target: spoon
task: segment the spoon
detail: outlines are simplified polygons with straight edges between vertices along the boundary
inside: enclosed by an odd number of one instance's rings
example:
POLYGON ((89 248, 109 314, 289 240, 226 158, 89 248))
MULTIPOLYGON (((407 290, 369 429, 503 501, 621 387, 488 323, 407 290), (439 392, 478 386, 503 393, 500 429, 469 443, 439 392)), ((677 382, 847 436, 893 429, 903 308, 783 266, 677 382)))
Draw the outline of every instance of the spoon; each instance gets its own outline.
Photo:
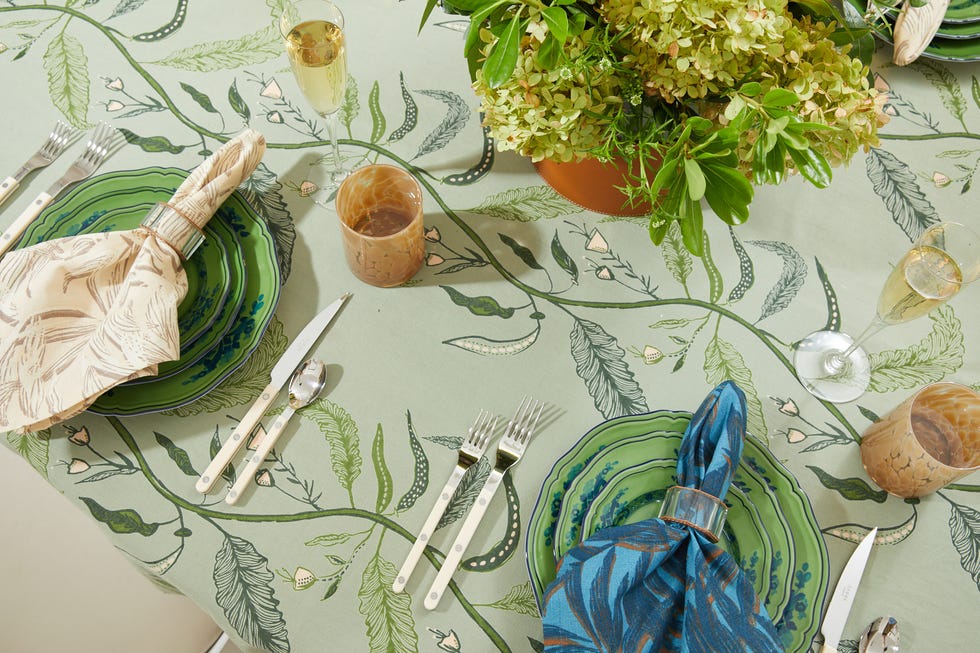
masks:
POLYGON ((326 365, 321 359, 309 359, 295 371, 289 383, 289 404, 276 419, 251 456, 246 459, 246 463, 225 499, 226 503, 230 505, 236 504, 242 492, 248 485, 283 431, 288 421, 297 410, 306 406, 313 402, 323 390, 326 380, 326 365))
POLYGON ((890 616, 878 618, 871 623, 860 638, 858 648, 859 653, 897 653, 899 649, 899 631, 896 619, 890 616))

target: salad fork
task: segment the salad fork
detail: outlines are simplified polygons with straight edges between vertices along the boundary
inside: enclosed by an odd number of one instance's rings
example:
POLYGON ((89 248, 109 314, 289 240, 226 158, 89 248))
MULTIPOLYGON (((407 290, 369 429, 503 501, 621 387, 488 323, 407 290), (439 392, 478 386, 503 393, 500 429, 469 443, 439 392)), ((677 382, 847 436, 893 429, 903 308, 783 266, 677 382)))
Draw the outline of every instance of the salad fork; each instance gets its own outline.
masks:
POLYGON ((505 432, 497 447, 494 467, 449 551, 437 575, 424 600, 425 607, 430 610, 437 607, 460 561, 505 473, 520 460, 533 433, 544 406, 541 402, 525 397, 516 412, 514 418, 509 421, 505 432))
POLYGON ((36 169, 44 167, 52 163, 64 151, 75 131, 72 127, 59 120, 52 129, 44 143, 14 174, 0 182, 0 204, 2 204, 15 189, 27 174, 36 169))
POLYGON ((398 572, 392 586, 392 590, 397 593, 403 590, 438 524, 467 469, 477 463, 485 452, 497 421, 495 416, 491 421, 489 413, 481 410, 476 420, 469 430, 458 451, 458 460, 456 465, 424 524, 401 568, 398 572))
POLYGON ((75 160, 66 173, 45 192, 40 193, 21 215, 0 236, 0 256, 6 253, 43 209, 51 203, 55 197, 67 187, 92 175, 108 155, 108 149, 118 132, 106 123, 100 123, 86 144, 86 150, 75 160))

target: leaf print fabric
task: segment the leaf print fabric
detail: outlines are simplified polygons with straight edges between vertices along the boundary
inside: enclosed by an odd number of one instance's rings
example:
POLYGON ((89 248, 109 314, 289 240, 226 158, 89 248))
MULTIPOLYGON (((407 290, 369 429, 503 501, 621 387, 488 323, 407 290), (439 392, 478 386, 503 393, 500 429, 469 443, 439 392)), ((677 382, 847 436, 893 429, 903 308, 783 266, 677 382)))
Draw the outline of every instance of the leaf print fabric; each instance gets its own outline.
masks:
MULTIPOLYGON (((567 554, 558 567, 557 577, 546 592, 543 618, 545 650, 552 653, 619 652, 775 652, 783 650, 774 626, 749 581, 733 557, 698 530, 658 518, 599 531, 567 554)), ((731 381, 720 384, 703 403, 687 427, 678 456, 678 486, 694 488, 723 500, 742 452, 746 418, 745 396, 731 381)))

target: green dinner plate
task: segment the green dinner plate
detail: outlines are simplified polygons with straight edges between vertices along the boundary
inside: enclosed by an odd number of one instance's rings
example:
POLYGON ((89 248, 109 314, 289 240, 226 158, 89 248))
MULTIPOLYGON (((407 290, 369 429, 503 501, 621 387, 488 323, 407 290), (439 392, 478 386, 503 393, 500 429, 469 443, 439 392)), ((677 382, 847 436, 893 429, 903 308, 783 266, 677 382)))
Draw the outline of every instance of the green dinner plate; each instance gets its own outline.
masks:
MULTIPOLYGON (((175 181, 179 185, 179 179, 168 179, 162 186, 144 178, 144 171, 125 171, 110 173, 94 177, 78 185, 62 198, 48 206, 25 232, 17 247, 23 247, 45 241, 74 235, 136 228, 155 202, 168 200, 175 189, 170 185, 175 181)), ((178 321, 181 338, 181 353, 182 359, 213 326, 226 302, 229 291, 238 283, 233 274, 241 269, 240 262, 228 249, 239 247, 230 231, 222 224, 210 224, 205 227, 205 241, 184 265, 189 289, 178 309, 178 321)))
POLYGON ((944 23, 965 23, 980 22, 980 0, 951 0, 943 19, 944 23))
MULTIPOLYGON (((545 587, 555 578, 558 554, 601 528, 656 518, 666 488, 675 483, 677 453, 691 413, 659 411, 642 415, 620 417, 596 426, 556 462, 544 483, 528 524, 527 559, 532 586, 540 606, 545 587)), ((771 615, 788 652, 806 652, 819 627, 819 619, 827 588, 829 558, 809 502, 794 478, 774 459, 766 447, 753 437, 746 438, 743 456, 726 500, 730 508, 721 544, 738 561, 771 615)))
MULTIPOLYGON (((120 385, 106 392, 89 408, 90 412, 103 415, 136 415, 172 409, 191 402, 207 393, 242 364, 253 353, 270 322, 279 298, 281 281, 273 237, 264 221, 238 192, 234 192, 219 209, 208 225, 224 225, 224 238, 232 237, 226 247, 229 268, 234 273, 229 279, 229 291, 212 326, 201 339, 213 339, 211 345, 190 364, 184 365, 184 357, 176 363, 181 368, 165 377, 148 377, 144 383, 120 385), (227 307, 230 318, 226 329, 220 325, 222 309, 227 307)), ((130 204, 141 207, 140 219, 154 202, 168 200, 189 173, 181 169, 152 167, 139 170, 106 174, 88 182, 102 182, 104 192, 127 197, 130 204)), ((86 223, 95 221, 68 215, 61 219, 78 219, 76 233, 86 228, 86 223)), ((197 258, 196 254, 187 263, 188 267, 197 258)))

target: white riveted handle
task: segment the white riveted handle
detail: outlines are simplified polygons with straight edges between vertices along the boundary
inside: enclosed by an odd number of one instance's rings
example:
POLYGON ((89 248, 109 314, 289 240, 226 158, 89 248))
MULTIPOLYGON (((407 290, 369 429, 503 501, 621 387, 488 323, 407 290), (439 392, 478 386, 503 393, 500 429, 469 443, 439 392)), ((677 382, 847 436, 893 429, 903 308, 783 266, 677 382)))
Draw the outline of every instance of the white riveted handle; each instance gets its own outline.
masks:
POLYGON ((413 571, 447 507, 465 472, 461 467, 457 466, 453 471, 437 500, 424 524, 401 568, 398 572, 392 586, 392 590, 396 593, 403 591, 413 571))
POLYGON ((424 606, 431 610, 437 607, 479 524, 482 519, 491 500, 503 477, 503 473, 495 469, 490 474, 487 481, 470 511, 448 553, 435 580, 424 598, 424 606))
POLYGON ((14 190, 18 187, 19 183, 14 177, 8 177, 1 182, 0 183, 0 206, 5 201, 14 190))
POLYGON ((245 466, 240 470, 237 478, 225 498, 225 502, 230 505, 235 505, 251 481, 278 439, 295 410, 291 407, 287 406, 277 418, 261 440, 257 448, 246 460, 245 466))
POLYGON ((46 206, 51 203, 53 198, 49 193, 42 192, 35 199, 14 221, 0 236, 0 257, 9 250, 46 206))
POLYGON ((205 493, 211 490, 225 468, 244 443, 246 439, 279 392, 279 388, 270 383, 262 392, 239 423, 231 435, 225 442, 205 470, 195 486, 199 492, 205 493))

